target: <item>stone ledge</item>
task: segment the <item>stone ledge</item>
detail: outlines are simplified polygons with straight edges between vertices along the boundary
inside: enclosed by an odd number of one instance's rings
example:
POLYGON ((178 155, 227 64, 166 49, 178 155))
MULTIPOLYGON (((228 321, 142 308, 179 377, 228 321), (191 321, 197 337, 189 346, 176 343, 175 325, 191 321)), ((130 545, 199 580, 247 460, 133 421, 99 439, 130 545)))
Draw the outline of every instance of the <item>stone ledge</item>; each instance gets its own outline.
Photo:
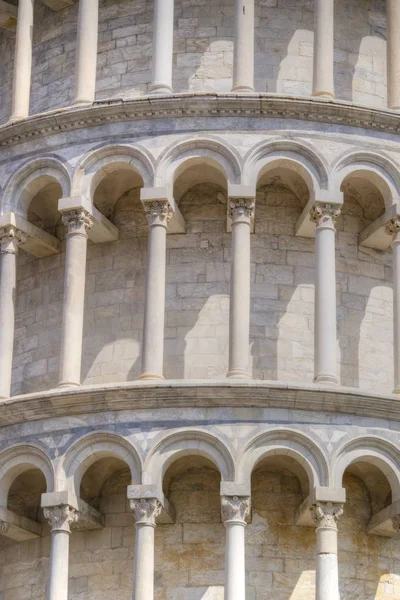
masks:
POLYGON ((320 385, 250 380, 182 380, 148 381, 139 380, 126 383, 86 386, 68 389, 59 388, 39 393, 13 397, 0 403, 0 427, 4 426, 50 418, 75 416, 85 414, 141 409, 198 408, 218 407, 255 408, 273 408, 345 414, 363 417, 400 421, 400 399, 396 394, 381 395, 364 392, 356 389, 339 386, 335 388, 320 385))
POLYGON ((159 119, 214 117, 243 118, 250 119, 258 118, 287 119, 354 127, 393 134, 400 131, 399 112, 388 109, 378 109, 337 100, 326 100, 319 98, 261 93, 247 94, 229 93, 182 93, 165 96, 144 96, 128 100, 112 99, 95 102, 90 106, 62 108, 32 116, 20 121, 0 126, 0 147, 5 147, 54 134, 116 122, 159 119))

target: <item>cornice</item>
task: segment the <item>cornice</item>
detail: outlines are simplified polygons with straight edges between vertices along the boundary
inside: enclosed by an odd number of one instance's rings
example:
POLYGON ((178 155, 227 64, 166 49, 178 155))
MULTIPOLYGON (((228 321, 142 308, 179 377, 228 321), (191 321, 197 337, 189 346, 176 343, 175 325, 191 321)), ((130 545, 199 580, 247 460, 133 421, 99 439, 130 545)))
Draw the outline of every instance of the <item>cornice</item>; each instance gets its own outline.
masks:
POLYGON ((170 380, 153 382, 137 381, 127 383, 98 385, 69 389, 58 388, 44 392, 14 397, 0 404, 0 427, 51 418, 68 417, 112 411, 199 408, 273 408, 330 413, 382 419, 393 421, 400 421, 400 398, 394 394, 386 395, 376 395, 351 388, 288 384, 283 382, 271 382, 252 380, 223 381, 219 380, 170 380))
POLYGON ((106 100, 86 106, 63 108, 45 113, 38 114, 17 122, 0 126, 0 147, 5 147, 35 139, 74 130, 112 123, 154 119, 167 119, 213 117, 231 117, 285 119, 289 119, 354 127, 395 134, 400 131, 400 113, 386 109, 376 109, 343 101, 324 100, 319 98, 289 96, 274 94, 252 94, 184 93, 164 96, 145 96, 128 100, 118 99, 106 100))

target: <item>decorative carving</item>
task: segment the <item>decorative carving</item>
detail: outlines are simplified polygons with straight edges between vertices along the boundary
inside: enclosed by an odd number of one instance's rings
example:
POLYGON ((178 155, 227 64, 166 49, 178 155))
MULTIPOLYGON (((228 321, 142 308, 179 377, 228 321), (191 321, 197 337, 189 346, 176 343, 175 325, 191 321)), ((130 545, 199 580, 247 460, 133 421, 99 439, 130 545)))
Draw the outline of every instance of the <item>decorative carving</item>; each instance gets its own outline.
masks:
POLYGON ((62 221, 66 229, 66 234, 78 233, 86 235, 89 230, 93 227, 93 218, 86 210, 82 208, 83 209, 75 209, 68 212, 64 213, 62 217, 62 221))
POLYGON ((320 203, 316 202, 312 207, 310 211, 310 216, 312 221, 316 223, 317 227, 322 226, 330 226, 334 227, 337 219, 340 215, 340 209, 337 205, 326 203, 320 203))
POLYGON ((242 199, 238 199, 230 200, 230 213, 233 223, 241 222, 250 223, 254 215, 255 203, 254 199, 240 198, 242 199))
POLYGON ((392 524, 393 528, 396 532, 398 535, 400 532, 400 515, 398 515, 392 518, 392 524))
POLYGON ((140 499, 130 499, 130 509, 134 512, 135 520, 136 524, 140 523, 155 527, 157 518, 160 514, 162 509, 161 503, 155 498, 144 498, 140 499))
POLYGON ((75 510, 75 509, 68 505, 61 505, 52 507, 44 508, 44 515, 45 519, 49 521, 52 531, 64 531, 70 533, 71 529, 70 528, 71 524, 77 521, 78 515, 75 510))
POLYGON ((8 523, 2 520, 0 520, 0 534, 3 534, 7 532, 9 527, 8 523))
POLYGON ((11 225, 7 225, 7 226, 0 228, 0 253, 5 254, 18 254, 18 247, 27 242, 27 237, 25 233, 11 225))
POLYGON ((146 202, 144 205, 144 211, 149 224, 149 226, 156 225, 164 225, 166 228, 172 217, 173 213, 171 206, 167 200, 158 200, 156 201, 146 202))
POLYGON ((340 517, 343 513, 343 504, 335 504, 331 502, 318 502, 310 508, 312 517, 318 528, 320 527, 324 528, 328 528, 337 530, 337 522, 340 517))
POLYGON ((249 496, 237 497, 239 496, 222 496, 221 501, 221 510, 222 520, 224 523, 228 521, 246 522, 250 515, 251 500, 249 496))
POLYGON ((393 236, 399 233, 400 231, 400 216, 397 216, 392 219, 386 224, 385 229, 386 233, 393 236))

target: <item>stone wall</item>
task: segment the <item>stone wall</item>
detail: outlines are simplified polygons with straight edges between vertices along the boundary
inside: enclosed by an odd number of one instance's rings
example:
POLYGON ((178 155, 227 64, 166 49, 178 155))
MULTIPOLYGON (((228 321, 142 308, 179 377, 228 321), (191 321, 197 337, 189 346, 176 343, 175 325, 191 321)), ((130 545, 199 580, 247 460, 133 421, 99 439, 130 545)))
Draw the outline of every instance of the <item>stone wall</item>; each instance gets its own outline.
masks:
MULTIPOLYGON (((225 532, 220 520, 219 473, 192 460, 192 465, 180 470, 170 481, 167 493, 176 510, 176 524, 157 526, 156 533, 155 600, 223 600, 225 532)), ((257 470, 253 476, 253 516, 246 532, 246 568, 249 600, 313 600, 315 592, 314 529, 294 526, 294 514, 302 498, 299 480, 290 471, 270 465, 257 470)), ((132 591, 134 535, 133 517, 126 504, 126 486, 129 481, 128 471, 124 470, 113 474, 103 486, 98 505, 105 515, 106 525, 103 530, 88 532, 73 532, 71 536, 69 600, 109 600, 117 595, 120 600, 130 600, 132 591)), ((395 574, 400 550, 398 538, 388 539, 365 535, 364 527, 371 514, 371 501, 367 489, 360 479, 347 474, 344 481, 348 495, 344 514, 339 523, 339 566, 342 600, 396 600, 400 593, 400 576, 395 574)), ((40 539, 16 544, 1 540, 0 595, 1 600, 44 600, 51 538, 47 535, 40 539)))
MULTIPOLYGON (((312 91, 313 20, 313 0, 256 0, 255 35, 255 85, 257 91, 307 95, 312 91)), ((232 80, 234 21, 234 0, 194 0, 190 2, 176 0, 174 43, 174 91, 230 91, 232 80)), ((384 106, 386 101, 386 14, 385 0, 335 0, 335 66, 337 98, 377 106, 384 106)), ((97 99, 133 97, 147 92, 151 77, 152 32, 153 6, 152 0, 100 0, 97 82, 97 99)), ((33 56, 31 114, 69 105, 73 100, 76 32, 78 4, 56 13, 38 1, 35 6, 33 38, 33 56)), ((0 123, 5 122, 10 114, 13 59, 14 33, 0 31, 0 48, 2 59, 0 67, 0 123)))

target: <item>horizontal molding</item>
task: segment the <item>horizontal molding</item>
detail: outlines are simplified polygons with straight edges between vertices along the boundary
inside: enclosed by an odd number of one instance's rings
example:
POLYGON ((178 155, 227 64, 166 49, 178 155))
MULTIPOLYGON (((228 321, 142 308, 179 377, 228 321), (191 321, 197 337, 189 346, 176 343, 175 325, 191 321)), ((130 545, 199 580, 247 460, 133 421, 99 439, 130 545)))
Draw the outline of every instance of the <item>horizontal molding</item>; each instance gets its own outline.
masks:
POLYGON ((84 386, 67 390, 61 388, 39 393, 16 396, 0 403, 0 426, 10 425, 50 418, 99 413, 110 411, 121 411, 141 409, 198 408, 275 408, 351 415, 396 421, 400 421, 400 397, 393 394, 385 395, 376 395, 351 388, 341 387, 331 388, 315 385, 298 385, 281 382, 269 382, 254 380, 227 381, 215 380, 189 380, 139 381, 125 383, 84 386))
POLYGON ((158 119, 198 118, 203 117, 229 117, 287 119, 355 127, 393 134, 400 131, 400 116, 398 112, 387 109, 376 109, 347 102, 308 97, 300 97, 274 94, 200 93, 183 93, 164 96, 145 96, 129 100, 113 99, 96 102, 89 106, 61 108, 45 113, 34 115, 26 119, 0 127, 0 148, 55 134, 117 122, 158 119))

